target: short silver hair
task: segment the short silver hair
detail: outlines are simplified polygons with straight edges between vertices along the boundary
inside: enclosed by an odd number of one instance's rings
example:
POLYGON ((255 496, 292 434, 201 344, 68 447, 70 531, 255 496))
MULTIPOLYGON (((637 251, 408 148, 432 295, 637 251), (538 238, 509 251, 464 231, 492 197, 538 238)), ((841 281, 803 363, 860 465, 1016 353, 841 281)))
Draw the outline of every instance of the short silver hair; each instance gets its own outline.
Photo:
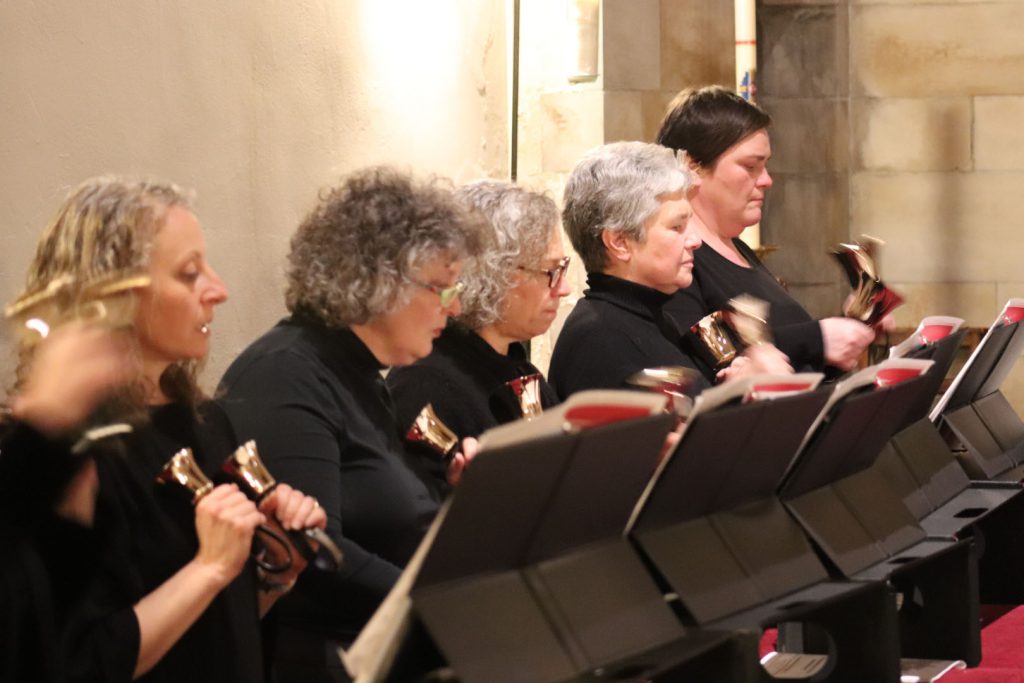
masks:
POLYGON ((286 305, 291 312, 319 320, 332 328, 364 323, 374 317, 394 311, 408 301, 418 268, 439 255, 457 260, 479 253, 487 232, 485 220, 458 202, 448 184, 438 179, 422 182, 389 167, 373 167, 350 174, 340 185, 322 192, 320 202, 303 221, 291 241, 287 273, 286 305))
POLYGON ((641 243, 645 238, 644 222, 659 209, 659 196, 687 189, 691 186, 691 177, 686 167, 684 155, 659 145, 640 142, 617 142, 599 146, 587 152, 574 168, 567 181, 564 193, 563 226, 574 248, 581 258, 587 272, 602 272, 607 265, 607 255, 602 236, 604 230, 621 232, 641 243))
POLYGON ((558 224, 559 216, 557 206, 549 196, 504 181, 484 180, 468 184, 456 190, 456 196, 484 215, 490 224, 491 232, 487 245, 480 254, 466 262, 462 278, 467 287, 461 296, 461 313, 456 319, 470 329, 477 330, 500 320, 502 306, 515 284, 515 275, 520 267, 539 268, 551 239, 552 229, 558 224))

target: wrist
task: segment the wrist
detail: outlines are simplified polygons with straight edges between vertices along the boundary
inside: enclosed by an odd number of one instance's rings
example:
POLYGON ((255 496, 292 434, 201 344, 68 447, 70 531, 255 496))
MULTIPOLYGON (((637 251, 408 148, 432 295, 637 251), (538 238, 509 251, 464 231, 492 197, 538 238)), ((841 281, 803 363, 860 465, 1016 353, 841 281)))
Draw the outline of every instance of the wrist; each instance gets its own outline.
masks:
POLYGON ((217 592, 226 587, 235 577, 237 573, 233 574, 220 564, 216 562, 205 561, 197 556, 185 567, 198 578, 197 579, 217 592))

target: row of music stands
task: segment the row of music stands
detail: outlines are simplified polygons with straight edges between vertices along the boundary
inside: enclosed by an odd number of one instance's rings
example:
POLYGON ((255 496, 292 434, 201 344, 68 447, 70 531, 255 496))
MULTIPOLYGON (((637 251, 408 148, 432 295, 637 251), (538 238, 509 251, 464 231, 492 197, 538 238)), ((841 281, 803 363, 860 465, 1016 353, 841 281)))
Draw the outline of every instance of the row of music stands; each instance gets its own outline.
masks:
MULTIPOLYGON (((675 452, 656 469, 657 458, 674 417, 654 416, 530 440, 484 452, 467 469, 411 591, 413 611, 460 681, 555 683, 563 681, 770 681, 757 659, 758 641, 764 627, 786 624, 779 648, 827 655, 827 662, 808 681, 899 681, 900 658, 961 659, 974 666, 980 659, 977 546, 981 523, 1020 498, 1020 485, 970 481, 959 467, 926 413, 961 340, 956 334, 922 351, 935 362, 929 371, 914 379, 850 392, 820 416, 830 397, 825 388, 757 402, 730 402, 693 416, 675 452)), ((1000 359, 1019 351, 1014 330, 989 371, 1004 373, 1000 359)))

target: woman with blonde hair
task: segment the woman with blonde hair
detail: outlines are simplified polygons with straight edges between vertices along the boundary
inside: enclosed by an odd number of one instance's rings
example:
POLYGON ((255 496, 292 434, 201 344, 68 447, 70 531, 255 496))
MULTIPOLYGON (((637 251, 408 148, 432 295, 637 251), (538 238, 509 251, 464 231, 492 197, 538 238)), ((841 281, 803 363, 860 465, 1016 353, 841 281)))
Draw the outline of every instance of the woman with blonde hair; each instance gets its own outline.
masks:
MULTIPOLYGON (((94 525, 101 551, 94 584, 68 636, 69 679, 116 681, 263 681, 259 619, 305 566, 295 552, 292 569, 272 578, 258 573, 250 558, 255 528, 266 523, 290 529, 324 524, 326 518, 312 499, 284 485, 257 507, 234 484, 219 484, 193 506, 189 496, 155 482, 169 458, 183 448, 191 449, 200 467, 211 477, 238 444, 225 415, 203 395, 196 380, 197 368, 207 353, 214 308, 227 299, 226 287, 207 261, 204 237, 186 192, 169 183, 99 177, 73 188, 41 237, 27 277, 26 293, 36 292, 62 277, 68 282, 68 294, 57 299, 57 318, 73 315, 88 285, 123 275, 145 275, 149 283, 137 290, 133 319, 124 336, 132 369, 125 388, 116 393, 91 422, 129 422, 132 431, 94 441, 87 454, 95 460, 99 486, 94 525)), ((31 408, 14 399, 15 415, 31 408)), ((31 351, 22 354, 24 368, 32 363, 31 351)), ((282 559, 282 547, 267 549, 282 559)))

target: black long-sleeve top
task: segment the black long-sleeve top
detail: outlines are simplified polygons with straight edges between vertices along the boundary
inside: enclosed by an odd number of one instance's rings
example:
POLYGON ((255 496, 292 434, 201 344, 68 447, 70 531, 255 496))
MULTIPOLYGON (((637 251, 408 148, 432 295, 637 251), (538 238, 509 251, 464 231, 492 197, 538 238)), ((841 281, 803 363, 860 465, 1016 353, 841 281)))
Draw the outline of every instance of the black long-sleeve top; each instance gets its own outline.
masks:
MULTIPOLYGON (((140 645, 139 624, 132 607, 193 559, 199 549, 192 500, 176 485, 159 485, 155 479, 167 461, 181 448, 190 448, 201 469, 213 479, 237 443, 226 416, 213 403, 204 403, 197 414, 188 405, 170 404, 151 409, 148 423, 125 436, 108 439, 94 447, 99 487, 94 527, 101 549, 96 579, 70 632, 69 653, 72 681, 131 681, 140 645)), ((250 561, 235 580, 217 595, 208 608, 141 681, 196 681, 249 683, 264 680, 255 570, 250 561)))
MULTIPOLYGON (((789 357, 791 364, 796 371, 822 370, 824 366, 824 347, 819 323, 785 290, 746 244, 734 238, 733 245, 750 265, 747 269, 732 262, 707 245, 694 251, 693 282, 689 287, 679 290, 665 306, 665 310, 675 319, 684 331, 709 314, 725 308, 731 298, 745 293, 766 301, 770 304, 769 322, 776 346, 789 357)), ((713 370, 702 365, 701 369, 707 377, 713 377, 713 370)))
POLYGON ((255 439, 261 456, 274 477, 316 498, 328 515, 327 531, 346 554, 341 571, 328 573, 309 566, 302 574, 295 589, 273 608, 280 626, 318 634, 342 643, 351 642, 393 585, 433 519, 440 503, 440 488, 415 457, 405 453, 381 371, 382 365, 349 328, 332 329, 315 322, 293 318, 285 319, 253 343, 230 365, 221 382, 222 402, 242 440, 255 439))
MULTIPOLYGON (((460 438, 478 436, 489 428, 521 418, 522 414, 517 398, 505 382, 541 372, 527 359, 524 345, 512 342, 507 354, 501 354, 475 332, 452 322, 436 341, 431 354, 411 365, 393 369, 386 379, 394 400, 399 427, 407 429, 424 406, 430 402, 439 419, 460 438)), ((546 408, 558 403, 558 397, 543 376, 540 381, 541 405, 546 408)))
MULTIPOLYGON (((573 393, 586 389, 609 388, 633 388, 626 382, 630 376, 646 368, 669 366, 697 367, 695 361, 682 348, 679 327, 663 308, 671 296, 657 290, 602 273, 590 273, 587 278, 589 287, 568 317, 554 347, 549 373, 549 380, 562 401, 573 393)), ((698 391, 708 384, 693 388, 698 391)))

